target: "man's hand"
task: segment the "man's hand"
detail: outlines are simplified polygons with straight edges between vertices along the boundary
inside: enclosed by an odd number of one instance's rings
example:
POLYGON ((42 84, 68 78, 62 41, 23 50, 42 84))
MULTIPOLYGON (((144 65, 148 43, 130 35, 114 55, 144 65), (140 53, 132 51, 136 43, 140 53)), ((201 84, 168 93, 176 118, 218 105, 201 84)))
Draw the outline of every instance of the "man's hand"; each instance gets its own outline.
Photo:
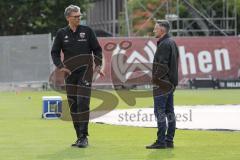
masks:
POLYGON ((64 67, 60 69, 60 71, 66 73, 68 76, 71 75, 71 71, 65 67, 64 67))
POLYGON ((104 77, 105 76, 105 72, 104 74, 103 70, 101 66, 97 66, 96 65, 95 70, 100 76, 100 77, 104 77))

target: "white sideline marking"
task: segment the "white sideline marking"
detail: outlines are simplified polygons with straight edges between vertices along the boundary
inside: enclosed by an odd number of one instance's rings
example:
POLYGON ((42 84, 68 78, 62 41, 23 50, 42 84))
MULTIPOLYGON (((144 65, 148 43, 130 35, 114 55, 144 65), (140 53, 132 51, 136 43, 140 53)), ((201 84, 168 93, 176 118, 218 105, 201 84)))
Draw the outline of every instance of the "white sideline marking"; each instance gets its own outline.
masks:
MULTIPOLYGON (((209 129, 232 130, 240 130, 240 105, 199 105, 195 106, 175 106, 175 111, 177 123, 177 128, 182 129, 209 129)), ((118 125, 134 126, 143 127, 158 127, 153 112, 153 108, 138 108, 136 109, 120 109, 114 110, 100 117, 91 120, 91 122, 118 125)), ((94 115, 94 113, 91 114, 94 115)))

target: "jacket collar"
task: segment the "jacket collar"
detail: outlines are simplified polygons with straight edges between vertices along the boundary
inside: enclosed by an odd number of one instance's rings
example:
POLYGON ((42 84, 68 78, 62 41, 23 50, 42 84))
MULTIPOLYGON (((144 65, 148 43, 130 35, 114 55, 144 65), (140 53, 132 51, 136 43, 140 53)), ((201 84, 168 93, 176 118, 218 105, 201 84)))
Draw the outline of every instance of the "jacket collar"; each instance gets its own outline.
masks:
POLYGON ((170 35, 169 34, 165 34, 164 36, 157 41, 157 45, 158 45, 164 40, 170 37, 170 35))
MULTIPOLYGON (((69 25, 68 24, 67 29, 68 31, 73 32, 69 25)), ((78 25, 76 31, 77 33, 78 29, 79 31, 80 25, 78 25)))

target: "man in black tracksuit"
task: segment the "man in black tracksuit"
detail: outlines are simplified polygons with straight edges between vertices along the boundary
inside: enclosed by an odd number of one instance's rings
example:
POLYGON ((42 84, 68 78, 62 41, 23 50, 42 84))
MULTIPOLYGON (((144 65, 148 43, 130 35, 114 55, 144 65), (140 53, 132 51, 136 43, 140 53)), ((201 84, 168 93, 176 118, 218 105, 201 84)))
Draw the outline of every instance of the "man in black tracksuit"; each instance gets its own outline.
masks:
POLYGON ((153 91, 154 99, 154 112, 157 119, 157 123, 158 129, 156 142, 146 147, 148 149, 158 149, 173 148, 174 146, 173 141, 175 133, 176 123, 175 115, 174 111, 173 94, 175 89, 178 84, 178 59, 179 55, 178 48, 174 40, 170 38, 169 34, 170 26, 168 21, 164 20, 160 20, 156 22, 154 30, 155 35, 159 39, 157 43, 157 49, 154 56, 152 74, 153 82, 155 86, 153 91), (167 117, 167 122, 165 121, 167 117))
POLYGON ((92 29, 86 26, 80 25, 81 12, 79 6, 71 5, 66 8, 64 13, 66 18, 68 22, 68 26, 65 27, 58 30, 52 47, 51 53, 52 59, 54 63, 60 70, 66 74, 66 79, 65 79, 67 95, 69 105, 73 122, 74 127, 76 131, 77 137, 77 141, 71 146, 82 147, 87 147, 88 143, 88 138, 87 140, 88 133, 89 111, 90 98, 91 94, 91 87, 93 72, 96 71, 101 75, 104 73, 101 71, 102 59, 102 49, 92 29), (62 63, 60 54, 62 50, 65 58, 62 63), (93 61, 95 64, 95 69, 93 69, 93 61))

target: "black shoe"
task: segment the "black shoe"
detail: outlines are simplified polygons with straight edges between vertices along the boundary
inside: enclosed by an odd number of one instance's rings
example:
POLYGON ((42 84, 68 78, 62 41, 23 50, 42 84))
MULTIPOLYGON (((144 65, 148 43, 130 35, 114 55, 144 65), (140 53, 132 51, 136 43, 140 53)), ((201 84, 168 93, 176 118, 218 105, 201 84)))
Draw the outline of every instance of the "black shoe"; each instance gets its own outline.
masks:
POLYGON ((86 148, 88 145, 88 138, 86 137, 81 137, 73 144, 72 145, 73 147, 86 148))
POLYGON ((73 147, 77 147, 77 145, 80 139, 77 139, 76 142, 71 145, 73 147))
POLYGON ((157 141, 151 145, 147 146, 146 145, 146 149, 166 149, 166 144, 162 144, 157 141))
POLYGON ((84 137, 79 138, 79 142, 77 143, 77 147, 82 148, 86 148, 88 145, 88 139, 85 135, 84 137))
POLYGON ((166 147, 169 148, 174 148, 174 143, 172 142, 166 142, 166 147))

